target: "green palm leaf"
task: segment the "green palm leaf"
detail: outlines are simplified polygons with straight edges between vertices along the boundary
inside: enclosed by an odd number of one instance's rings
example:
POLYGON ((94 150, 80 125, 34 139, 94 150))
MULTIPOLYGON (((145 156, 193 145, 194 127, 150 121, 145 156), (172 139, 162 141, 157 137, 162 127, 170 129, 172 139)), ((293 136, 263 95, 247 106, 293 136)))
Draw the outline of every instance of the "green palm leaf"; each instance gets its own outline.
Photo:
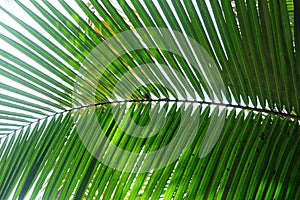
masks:
POLYGON ((221 0, 217 1, 84 1, 78 0, 71 4, 65 2, 33 1, 25 3, 15 1, 12 9, 0 7, 4 20, 0 20, 0 78, 0 141, 0 199, 14 198, 74 199, 138 199, 296 199, 300 198, 298 187, 300 180, 299 142, 300 99, 298 83, 300 79, 299 52, 300 18, 295 9, 300 6, 300 1, 256 1, 252 0, 238 1, 221 0))

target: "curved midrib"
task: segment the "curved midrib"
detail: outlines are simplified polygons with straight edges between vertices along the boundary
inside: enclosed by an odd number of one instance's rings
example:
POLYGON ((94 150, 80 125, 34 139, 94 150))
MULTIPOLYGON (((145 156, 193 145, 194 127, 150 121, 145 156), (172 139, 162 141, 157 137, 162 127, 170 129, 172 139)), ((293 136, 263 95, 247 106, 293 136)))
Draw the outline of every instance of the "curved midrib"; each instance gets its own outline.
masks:
POLYGON ((4 138, 9 135, 15 133, 15 132, 41 120, 47 119, 47 118, 51 117, 68 112, 85 108, 93 107, 103 105, 113 104, 130 103, 134 103, 153 102, 162 102, 169 103, 167 102, 180 103, 192 103, 204 105, 209 105, 220 106, 230 108, 237 108, 243 110, 253 111, 255 112, 269 114, 295 120, 300 121, 300 116, 287 113, 283 113, 278 111, 275 111, 264 109, 241 105, 236 105, 228 103, 207 102, 207 101, 186 100, 176 99, 171 99, 164 98, 160 99, 138 99, 124 100, 114 101, 102 102, 94 104, 84 105, 82 106, 69 109, 49 115, 45 117, 38 119, 37 120, 22 126, 1 138, 0 139, 4 138))

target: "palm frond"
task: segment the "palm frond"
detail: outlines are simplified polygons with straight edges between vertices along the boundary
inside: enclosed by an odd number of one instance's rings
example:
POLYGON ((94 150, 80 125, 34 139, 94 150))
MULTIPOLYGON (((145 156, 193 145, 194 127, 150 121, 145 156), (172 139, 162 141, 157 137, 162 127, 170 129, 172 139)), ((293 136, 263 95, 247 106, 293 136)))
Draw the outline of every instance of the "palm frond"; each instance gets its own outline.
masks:
POLYGON ((76 0, 73 5, 62 1, 54 3, 47 1, 24 3, 16 1, 16 9, 32 20, 23 20, 22 15, 0 6, 1 12, 8 18, 0 21, 0 41, 8 47, 0 46, 0 107, 0 199, 22 199, 26 197, 52 199, 89 198, 142 199, 212 199, 216 198, 241 199, 300 199, 299 184, 300 163, 298 156, 300 145, 299 137, 300 101, 298 86, 300 79, 299 55, 300 21, 299 13, 294 11, 300 6, 299 0, 276 1, 260 0, 230 1, 226 0, 212 1, 87 1, 76 0), (200 62, 201 70, 196 67, 200 62))

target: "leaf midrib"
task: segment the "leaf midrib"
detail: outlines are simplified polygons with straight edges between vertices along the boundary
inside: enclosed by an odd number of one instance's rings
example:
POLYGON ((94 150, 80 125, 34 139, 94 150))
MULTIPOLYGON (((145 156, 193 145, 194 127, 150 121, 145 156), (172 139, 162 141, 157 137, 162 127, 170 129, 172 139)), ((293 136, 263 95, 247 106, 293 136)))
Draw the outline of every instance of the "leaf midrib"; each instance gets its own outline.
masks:
POLYGON ((101 102, 93 104, 84 105, 77 107, 69 109, 64 110, 60 112, 57 112, 34 121, 24 125, 16 129, 2 137, 0 140, 22 129, 40 121, 57 115, 62 114, 69 112, 86 108, 95 107, 105 105, 113 104, 132 103, 144 103, 148 102, 149 103, 154 102, 175 103, 185 103, 198 104, 212 106, 219 106, 229 108, 240 109, 246 111, 251 111, 264 114, 268 114, 280 117, 287 118, 294 120, 296 120, 300 122, 300 115, 296 115, 288 113, 284 113, 279 111, 270 110, 261 108, 257 108, 249 106, 243 105, 238 105, 227 103, 212 102, 204 101, 191 100, 175 99, 162 98, 160 99, 137 99, 121 100, 111 101, 101 102))

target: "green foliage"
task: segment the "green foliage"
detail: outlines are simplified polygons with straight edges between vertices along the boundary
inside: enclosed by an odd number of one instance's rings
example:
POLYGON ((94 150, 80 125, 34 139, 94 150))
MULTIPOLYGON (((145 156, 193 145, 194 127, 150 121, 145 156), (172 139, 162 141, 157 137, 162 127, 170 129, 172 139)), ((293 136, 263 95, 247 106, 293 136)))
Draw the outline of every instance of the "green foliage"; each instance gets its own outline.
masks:
MULTIPOLYGON (((8 20, 0 20, 0 39, 11 48, 0 47, 0 77, 7 78, 0 82, 0 145, 0 199, 22 199, 26 197, 33 199, 41 196, 45 199, 100 199, 160 199, 300 199, 300 162, 298 155, 300 148, 300 96, 299 92, 300 72, 300 14, 294 11, 300 4, 299 0, 292 0, 196 1, 187 0, 179 1, 101 1, 92 0, 87 3, 77 0, 71 5, 66 2, 32 1, 27 4, 17 1, 12 3, 33 20, 27 21, 12 9, 0 7, 2 13, 14 21, 11 25, 8 20), (179 48, 171 42, 181 38, 160 38, 149 32, 135 38, 137 44, 153 43, 153 48, 144 48, 132 51, 132 40, 120 37, 121 32, 147 27, 167 28, 183 33, 201 45, 211 60, 204 57, 192 59, 205 60, 204 66, 212 70, 214 63, 218 74, 208 70, 205 78, 191 65, 192 61, 167 50, 179 48), (133 155, 156 151, 170 144, 175 139, 179 148, 158 159, 140 158, 133 155), (97 57, 90 54, 96 47, 115 35, 116 40, 96 52, 107 56, 97 57), (143 65, 150 67, 149 63, 158 63, 165 66, 165 74, 155 67, 138 68, 143 65), (118 147, 133 154, 120 153, 105 142, 105 138, 118 147), (220 89, 215 81, 216 77, 221 78, 223 85, 220 89), (224 96, 223 102, 216 101, 214 94, 224 96), (141 80, 151 80, 153 82, 140 86, 141 80), (106 67, 110 57, 118 57, 106 67), (117 85, 123 77, 127 84, 117 85), (156 119, 155 124, 150 121, 151 115, 156 119), (117 99, 116 91, 124 95, 117 99), (204 156, 203 148, 210 151, 204 156), (190 136, 193 142, 186 142, 190 136), (144 165, 149 170, 141 170, 144 165), (206 136, 207 130, 212 136, 206 136), (138 129, 135 124, 145 129, 138 129), (174 86, 169 89, 166 84, 174 86), (165 162, 166 166, 158 167, 165 162)), ((190 45, 180 47, 190 50, 191 56, 194 49, 190 45)))

